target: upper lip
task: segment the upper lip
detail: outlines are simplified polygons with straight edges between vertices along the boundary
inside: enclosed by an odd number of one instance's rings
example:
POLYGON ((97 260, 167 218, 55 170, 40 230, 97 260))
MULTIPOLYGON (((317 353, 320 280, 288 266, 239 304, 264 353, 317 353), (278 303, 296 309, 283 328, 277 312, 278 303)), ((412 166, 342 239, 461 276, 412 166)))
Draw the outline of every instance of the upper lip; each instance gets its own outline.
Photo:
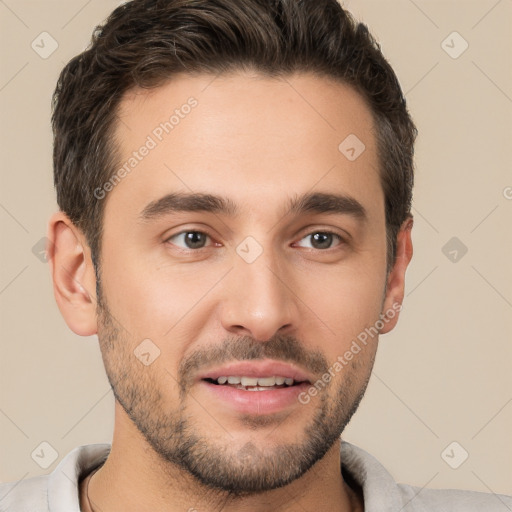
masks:
POLYGON ((254 360, 240 361, 225 364, 219 367, 214 368, 198 376, 200 380, 207 379, 217 380, 220 376, 261 377, 280 376, 286 378, 291 378, 297 382, 301 382, 306 381, 311 383, 313 378, 295 365, 289 363, 271 360, 256 361, 254 360))

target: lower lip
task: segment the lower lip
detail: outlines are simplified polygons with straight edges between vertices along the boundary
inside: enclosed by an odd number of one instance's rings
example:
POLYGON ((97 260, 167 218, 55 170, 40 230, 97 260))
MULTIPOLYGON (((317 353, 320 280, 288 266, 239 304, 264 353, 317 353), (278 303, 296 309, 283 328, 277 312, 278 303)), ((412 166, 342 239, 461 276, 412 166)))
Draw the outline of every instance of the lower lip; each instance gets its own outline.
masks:
POLYGON ((293 405, 299 405, 298 395, 310 386, 307 382, 288 387, 262 391, 249 391, 243 390, 227 385, 218 385, 205 381, 201 381, 200 386, 207 391, 207 393, 228 405, 232 409, 240 413, 256 415, 263 415, 281 412, 293 405))

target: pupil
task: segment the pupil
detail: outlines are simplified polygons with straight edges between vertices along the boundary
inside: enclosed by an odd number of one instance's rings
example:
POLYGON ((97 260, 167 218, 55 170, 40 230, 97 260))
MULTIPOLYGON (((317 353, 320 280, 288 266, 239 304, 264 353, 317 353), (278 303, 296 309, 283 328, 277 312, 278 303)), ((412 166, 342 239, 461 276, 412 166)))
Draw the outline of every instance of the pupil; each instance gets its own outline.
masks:
POLYGON ((328 233, 315 233, 313 236, 314 241, 313 245, 317 248, 327 248, 331 245, 332 239, 332 235, 328 233))
POLYGON ((187 246, 190 248, 201 248, 204 244, 204 236, 202 233, 196 232, 188 232, 185 237, 187 246))

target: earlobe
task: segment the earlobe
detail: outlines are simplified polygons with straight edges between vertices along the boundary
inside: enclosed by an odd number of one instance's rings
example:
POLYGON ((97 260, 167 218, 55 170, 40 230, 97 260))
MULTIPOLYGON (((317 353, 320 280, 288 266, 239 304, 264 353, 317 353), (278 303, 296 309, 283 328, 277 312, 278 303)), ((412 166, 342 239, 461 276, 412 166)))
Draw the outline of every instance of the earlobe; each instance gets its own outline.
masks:
POLYGON ((413 249, 411 235, 413 224, 413 220, 410 216, 402 225, 397 237, 397 246, 395 263, 388 276, 387 281, 386 295, 383 306, 382 315, 387 316, 387 321, 379 333, 384 334, 392 330, 397 323, 404 296, 405 284, 405 274, 413 254, 413 249))
POLYGON ((57 212, 51 217, 48 228, 48 261, 50 265, 55 298, 62 315, 70 329, 78 335, 87 336, 95 334, 97 329, 96 320, 96 278, 88 246, 83 234, 63 212, 57 212))

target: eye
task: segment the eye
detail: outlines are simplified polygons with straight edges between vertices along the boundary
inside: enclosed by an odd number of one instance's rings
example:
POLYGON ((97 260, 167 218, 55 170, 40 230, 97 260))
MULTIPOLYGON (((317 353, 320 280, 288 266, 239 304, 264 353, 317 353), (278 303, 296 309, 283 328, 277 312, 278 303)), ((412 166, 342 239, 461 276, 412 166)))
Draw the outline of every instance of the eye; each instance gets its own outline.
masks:
POLYGON ((199 249, 204 248, 207 240, 210 239, 209 235, 200 231, 192 231, 184 231, 176 234, 168 238, 165 242, 170 242, 175 245, 183 249, 199 249))
POLYGON ((335 233, 328 231, 317 231, 309 234, 300 241, 310 239, 311 241, 310 245, 305 247, 316 249, 328 249, 332 247, 332 244, 335 239, 339 240, 337 246, 345 242, 345 241, 341 236, 335 233))

